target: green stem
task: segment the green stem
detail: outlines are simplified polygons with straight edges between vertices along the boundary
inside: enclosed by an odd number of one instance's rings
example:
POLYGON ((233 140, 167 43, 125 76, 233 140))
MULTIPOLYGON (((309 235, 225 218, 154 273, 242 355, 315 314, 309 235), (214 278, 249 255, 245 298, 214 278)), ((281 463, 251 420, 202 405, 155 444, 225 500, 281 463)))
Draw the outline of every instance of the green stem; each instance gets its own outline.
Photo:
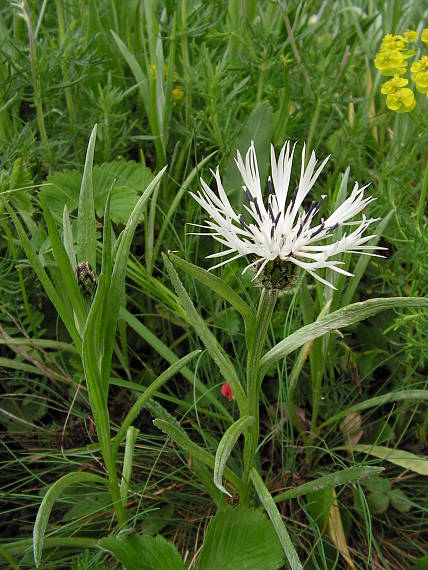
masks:
POLYGON ((261 296, 257 313, 254 334, 247 358, 247 389, 248 413, 256 419, 245 435, 244 458, 243 489, 241 499, 242 505, 248 505, 250 486, 250 480, 249 475, 254 462, 254 458, 256 454, 259 437, 259 398, 262 378, 260 375, 260 361, 263 348, 265 343, 269 325, 278 296, 278 291, 271 291, 264 289, 261 296))
POLYGON ((187 130, 190 130, 191 124, 191 99, 192 95, 190 87, 190 80, 189 76, 190 64, 190 59, 188 42, 187 23, 187 0, 181 0, 181 42, 183 66, 185 99, 185 122, 187 130))
POLYGON ((116 466, 112 450, 110 434, 110 425, 107 407, 99 411, 93 408, 93 412, 101 451, 107 472, 109 483, 110 492, 116 513, 117 519, 121 527, 124 527, 127 521, 127 517, 121 496, 119 483, 116 470, 116 466))
POLYGON ((24 19, 26 23, 28 31, 30 55, 30 62, 33 88, 34 92, 34 101, 36 109, 37 120, 40 136, 45 149, 49 166, 52 166, 52 158, 45 126, 42 102, 42 94, 40 76, 38 72, 36 47, 30 10, 27 1, 24 0, 23 8, 24 14, 24 19))
MULTIPOLYGON (((71 125, 74 122, 75 114, 73 101, 71 91, 69 84, 70 82, 67 67, 63 62, 61 68, 64 80, 65 86, 64 91, 71 125)), ((64 46, 65 36, 65 24, 62 0, 56 0, 56 7, 58 22, 58 28, 59 44, 61 48, 64 46)))
POLYGON ((428 159, 426 162, 424 174, 419 202, 417 210, 417 224, 420 232, 422 230, 422 225, 425 208, 428 188, 428 159))

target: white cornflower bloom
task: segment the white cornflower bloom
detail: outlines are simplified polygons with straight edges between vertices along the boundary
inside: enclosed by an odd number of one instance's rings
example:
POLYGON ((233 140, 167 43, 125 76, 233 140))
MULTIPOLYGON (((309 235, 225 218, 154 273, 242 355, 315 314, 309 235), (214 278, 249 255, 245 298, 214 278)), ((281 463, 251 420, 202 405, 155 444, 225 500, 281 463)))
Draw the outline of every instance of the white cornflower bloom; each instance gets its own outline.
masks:
POLYGON ((331 284, 315 272, 325 267, 349 276, 353 274, 341 269, 342 261, 329 259, 344 252, 374 255, 373 250, 382 248, 367 244, 375 235, 363 236, 364 230, 377 219, 367 219, 363 214, 361 220, 350 221, 372 201, 372 197, 363 197, 366 186, 360 188, 356 182, 350 196, 326 219, 314 220, 327 196, 323 195, 318 203, 312 201, 308 208, 303 210, 303 202, 315 183, 329 158, 328 156, 316 169, 317 161, 313 151, 305 169, 305 145, 303 146, 300 179, 287 204, 295 144, 291 150, 290 142, 284 143, 277 161, 273 146, 271 146, 271 175, 268 179, 268 199, 263 199, 255 148, 252 141, 244 162, 238 150, 236 162, 244 183, 246 222, 242 215, 235 212, 230 203, 222 184, 218 167, 214 175, 217 186, 217 194, 201 179, 202 190, 192 196, 207 211, 211 218, 201 227, 210 231, 194 235, 210 235, 225 246, 225 250, 208 256, 209 259, 232 255, 210 269, 216 268, 242 256, 250 256, 251 262, 244 270, 254 267, 256 273, 254 279, 258 278, 265 287, 273 289, 285 288, 295 273, 296 266, 302 268, 321 282, 334 288, 331 284), (351 226, 356 228, 334 242, 333 231, 340 226, 351 226), (321 244, 326 238, 333 241, 321 244))

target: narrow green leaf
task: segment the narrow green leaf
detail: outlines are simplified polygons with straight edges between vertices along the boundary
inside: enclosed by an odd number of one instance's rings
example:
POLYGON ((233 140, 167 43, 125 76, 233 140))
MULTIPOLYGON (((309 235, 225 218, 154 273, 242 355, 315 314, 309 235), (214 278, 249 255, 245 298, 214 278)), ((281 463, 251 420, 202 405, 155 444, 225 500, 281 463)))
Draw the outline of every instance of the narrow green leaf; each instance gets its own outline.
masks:
POLYGON ((148 87, 148 80, 135 56, 131 53, 127 47, 118 35, 111 29, 111 33, 122 55, 128 64, 137 82, 138 87, 144 103, 145 107, 146 113, 149 114, 149 109, 150 105, 148 95, 149 90, 148 87))
POLYGON ((226 490, 222 484, 222 480, 223 472, 230 454, 235 444, 239 437, 248 427, 254 423, 254 416, 243 416, 229 427, 224 434, 218 446, 215 458, 214 473, 214 482, 218 489, 230 497, 232 495, 226 490))
POLYGON ((92 176, 94 150, 96 141, 97 125, 95 124, 90 137, 87 150, 82 180, 79 198, 77 229, 77 252, 78 262, 87 261, 94 270, 96 270, 96 226, 92 176))
MULTIPOLYGON (((340 300, 341 306, 346 306, 351 302, 360 281, 364 273, 371 258, 366 255, 360 255, 353 271, 353 277, 349 279, 348 284, 340 300)), ((377 245, 383 234, 393 214, 393 210, 391 210, 381 221, 376 228, 376 237, 369 241, 369 245, 377 245)))
POLYGON ((63 240, 65 249, 69 258, 70 262, 73 272, 75 272, 77 267, 76 256, 74 248, 73 240, 72 231, 68 209, 67 204, 64 204, 63 215, 63 240))
POLYGON ((228 302, 240 313, 244 320, 246 327, 252 332, 255 322, 255 313, 250 307, 224 280, 205 270, 179 257, 170 252, 169 257, 174 265, 193 277, 203 284, 210 288, 213 292, 221 297, 228 302))
POLYGON ((141 411, 145 406, 147 402, 155 393, 165 383, 201 352, 200 350, 196 350, 182 358, 173 364, 166 370, 157 377, 137 400, 131 408, 123 421, 114 441, 113 450, 113 456, 117 452, 118 446, 125 435, 128 429, 141 411))
POLYGON ((294 498, 300 497, 310 493, 321 491, 327 488, 333 488, 337 486, 346 484, 375 476, 384 470, 382 467, 368 466, 356 466, 334 473, 322 476, 312 481, 303 484, 296 487, 280 493, 274 497, 274 502, 277 503, 294 498))
POLYGON ((339 447, 335 449, 344 449, 356 452, 365 453, 390 462, 417 473, 428 476, 428 459, 423 457, 418 456, 412 453, 398 449, 393 449, 382 446, 375 446, 368 444, 357 444, 355 445, 339 447))
POLYGON ((241 413, 244 413, 246 408, 246 397, 234 367, 228 357, 221 348, 216 339, 196 310, 181 281, 173 265, 167 256, 163 253, 163 259, 171 280, 192 325, 206 347, 210 355, 218 367, 223 377, 231 386, 241 413))
POLYGON ((109 288, 106 295, 103 316, 104 352, 102 356, 102 374, 103 378, 109 377, 111 361, 115 338, 117 323, 123 292, 126 274, 127 262, 131 245, 137 225, 140 221, 143 210, 147 201, 159 183, 166 169, 166 165, 156 176, 148 186, 139 199, 123 231, 116 255, 109 288))
POLYGON ((424 309, 428 308, 428 298, 406 297, 397 297, 395 298, 376 298, 353 304, 332 313, 319 321, 303 327, 280 342, 264 355, 261 360, 261 372, 262 377, 272 365, 286 356, 307 342, 323 335, 345 327, 370 317, 382 311, 401 308, 419 308, 424 309))
POLYGON ((12 208, 6 201, 5 205, 12 218, 19 236, 22 246, 33 269, 36 273, 49 298, 55 307, 60 317, 67 329, 79 353, 81 353, 81 338, 75 325, 73 316, 69 311, 41 263, 38 256, 26 234, 22 225, 12 208))
POLYGON ((61 275, 66 294, 72 305, 78 324, 81 334, 86 320, 87 312, 82 294, 78 284, 77 278, 71 264, 69 256, 61 239, 58 229, 44 197, 40 194, 39 199, 42 207, 50 238, 55 260, 61 275))
POLYGON ((170 206, 161 227, 154 247, 153 258, 153 263, 155 263, 159 253, 160 248, 162 245, 164 235, 167 230, 172 217, 185 192, 187 192, 194 179, 206 162, 211 159, 215 152, 211 153, 196 165, 196 166, 190 173, 181 185, 170 206))
MULTIPOLYGON (((215 462, 214 456, 195 443, 188 437, 186 433, 179 429, 174 425, 164 420, 158 418, 153 421, 154 425, 169 436, 187 453, 188 453, 197 459, 197 460, 211 468, 214 468, 215 462)), ((239 491, 241 487, 241 482, 240 480, 233 471, 226 467, 224 470, 224 475, 239 491)))
POLYGON ((319 430, 323 429, 326 426, 337 421, 351 413, 360 411, 374 407, 378 407, 387 403, 406 400, 428 400, 428 390, 406 390, 398 392, 392 392, 369 399, 354 405, 345 408, 336 414, 332 415, 319 426, 319 430))
MULTIPOLYGON (((125 309, 121 308, 120 313, 120 317, 124 319, 129 326, 142 338, 161 356, 168 362, 172 364, 179 360, 178 356, 168 347, 151 331, 139 320, 125 309)), ((198 377, 193 371, 184 366, 180 371, 183 376, 191 385, 195 387, 199 394, 205 396, 228 420, 233 421, 231 414, 226 408, 198 377)))
POLYGON ((273 524, 286 556, 291 569, 294 570, 302 570, 303 568, 293 544, 287 531, 284 523, 273 499, 260 476, 254 467, 250 472, 250 476, 260 500, 264 506, 267 513, 273 524))
POLYGON ((127 506, 129 485, 131 480, 135 442, 139 432, 137 428, 130 426, 126 433, 126 440, 125 449, 120 487, 120 495, 123 504, 123 508, 126 510, 127 506))
POLYGON ((108 289, 110 285, 112 266, 112 229, 110 211, 112 194, 115 183, 115 181, 113 181, 108 192, 104 213, 103 224, 103 234, 102 257, 101 271, 106 277, 106 288, 108 289))
POLYGON ((36 567, 39 567, 41 560, 44 542, 45 533, 49 518, 53 505, 65 488, 77 483, 92 482, 99 482, 108 486, 108 480, 96 474, 82 472, 68 473, 62 477, 54 483, 53 483, 44 497, 38 511, 33 531, 33 546, 34 558, 36 567))

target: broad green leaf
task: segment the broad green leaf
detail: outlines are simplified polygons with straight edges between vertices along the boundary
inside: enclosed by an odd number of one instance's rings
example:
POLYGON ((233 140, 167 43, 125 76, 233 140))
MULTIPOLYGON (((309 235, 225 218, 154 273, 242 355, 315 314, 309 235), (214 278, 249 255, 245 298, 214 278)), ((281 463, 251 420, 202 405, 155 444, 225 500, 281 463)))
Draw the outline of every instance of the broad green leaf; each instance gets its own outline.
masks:
POLYGON ((292 570, 302 570, 303 568, 293 544, 288 533, 285 525, 273 499, 256 469, 252 468, 250 472, 250 477, 253 483, 259 498, 263 505, 268 515, 271 520, 281 544, 288 561, 289 565, 292 570))
POLYGON ((124 532, 119 537, 107 537, 99 540, 98 545, 103 549, 113 554, 124 566, 128 570, 184 570, 185 566, 175 546, 161 536, 152 537, 146 535, 142 536, 132 531, 128 533, 124 532))
POLYGON ((11 216, 16 228, 22 246, 33 269, 36 273, 50 300, 53 304, 70 335, 79 353, 81 352, 81 337, 75 325, 73 316, 68 309, 45 270, 22 225, 12 208, 6 202, 5 204, 8 211, 11 216))
POLYGON ((94 482, 102 483, 108 486, 108 480, 95 474, 84 472, 68 473, 62 477, 54 483, 53 483, 44 497, 38 511, 33 531, 33 548, 35 564, 37 568, 40 563, 42 555, 45 533, 51 511, 54 504, 64 489, 77 483, 94 482))
POLYGON ((96 269, 96 226, 92 179, 93 159, 96 140, 97 126, 96 124, 93 129, 89 140, 83 174, 79 197, 78 215, 77 222, 77 253, 78 263, 85 261, 89 263, 94 270, 96 269))
POLYGON ((390 498, 391 504, 394 508, 400 512, 405 513, 409 512, 412 506, 411 502, 404 492, 400 489, 392 489, 390 493, 390 498))
MULTIPOLYGON (((93 195, 95 211, 100 219, 103 214, 109 190, 115 181, 111 199, 111 218, 114 223, 126 224, 129 217, 139 198, 139 194, 149 185, 153 178, 151 170, 144 165, 131 160, 120 159, 94 166, 92 171, 93 185, 93 195)), ((65 170, 59 172, 55 172, 47 177, 47 183, 39 193, 44 196, 54 216, 60 217, 65 204, 71 214, 77 209, 79 201, 80 184, 82 179, 82 170, 65 170)))
POLYGON ((171 253, 170 252, 169 257, 174 265, 178 267, 208 287, 215 293, 231 304, 233 308, 237 310, 241 315, 249 332, 253 330, 255 322, 255 313, 250 307, 224 280, 205 270, 171 253))
POLYGON ((384 469, 380 467, 364 466, 358 466, 345 469, 336 473, 325 475, 314 480, 303 484, 296 487, 280 493, 274 497, 274 502, 276 503, 305 495, 311 493, 358 481, 362 479, 373 477, 383 471, 384 469))
POLYGON ((271 523, 262 512, 244 508, 236 508, 229 507, 219 509, 209 524, 197 567, 200 570, 276 570, 283 567, 284 558, 280 542, 271 523))
POLYGON ((417 473, 428 476, 428 458, 420 457, 412 453, 398 449, 393 449, 382 446, 374 446, 366 444, 358 444, 350 446, 335 448, 338 449, 346 449, 355 452, 365 453, 390 462, 417 473))
MULTIPOLYGON (((197 460, 211 468, 214 468, 215 463, 215 459, 213 455, 192 441, 186 433, 182 429, 178 429, 174 424, 158 418, 153 421, 154 425, 166 434, 182 448, 187 453, 195 457, 197 460)), ((224 475, 239 491, 241 487, 241 482, 234 472, 225 466, 224 475)))
POLYGON ((234 394, 239 408, 242 414, 245 409, 246 396, 233 365, 228 357, 219 345, 216 339, 207 326, 204 321, 195 308, 192 301, 186 291, 175 269, 168 257, 163 253, 163 259, 171 280, 187 314, 189 319, 196 332, 203 342, 214 361, 217 365, 225 381, 231 385, 234 394))
POLYGON ((345 408, 338 413, 331 416, 319 426, 320 431, 326 426, 337 421, 346 416, 350 413, 360 411, 374 407, 378 407, 387 403, 406 400, 428 400, 428 390, 406 390, 398 392, 392 392, 372 398, 351 406, 345 408))
POLYGON ((330 512, 335 500, 334 487, 327 487, 318 491, 307 493, 306 500, 306 506, 311 516, 314 520, 322 533, 326 530, 329 520, 330 512))
POLYGON ((224 487, 222 484, 222 477, 228 458, 240 435, 250 426, 254 423, 254 416, 243 416, 229 427, 224 434, 218 446, 215 458, 214 475, 214 482, 218 489, 227 495, 232 496, 224 487))
POLYGON ((382 311, 401 308, 415 308, 428 309, 428 298, 406 297, 397 297, 395 298, 377 298, 355 303, 332 313, 326 317, 309 325, 303 327, 280 342, 264 355, 261 360, 261 372, 263 376, 272 365, 286 356, 307 342, 323 335, 345 327, 370 317, 382 311))
POLYGON ((113 450, 114 455, 117 451, 118 447, 126 432, 148 401, 162 385, 175 375, 183 367, 200 353, 200 350, 196 350, 182 358, 172 365, 157 377, 137 400, 131 408, 123 421, 114 441, 113 450))

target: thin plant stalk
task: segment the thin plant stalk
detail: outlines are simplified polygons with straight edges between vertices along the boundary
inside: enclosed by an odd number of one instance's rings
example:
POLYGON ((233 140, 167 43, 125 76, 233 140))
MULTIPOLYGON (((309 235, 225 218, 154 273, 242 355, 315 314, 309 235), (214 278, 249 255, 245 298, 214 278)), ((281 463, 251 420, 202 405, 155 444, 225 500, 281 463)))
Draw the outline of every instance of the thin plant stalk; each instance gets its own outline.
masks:
POLYGON ((47 155, 47 161, 50 166, 52 165, 52 156, 46 130, 42 102, 42 93, 40 77, 38 70, 36 46, 30 10, 27 1, 23 0, 22 6, 23 12, 22 14, 27 26, 29 42, 31 72, 34 95, 34 101, 36 109, 37 118, 37 122, 41 139, 47 155))
POLYGON ((244 457, 243 490, 243 495, 241 498, 242 505, 247 505, 249 500, 250 476, 250 471, 253 466, 254 460, 258 445, 259 435, 259 404, 261 384, 260 367, 260 361, 273 311, 278 297, 278 291, 271 291, 263 289, 261 296, 257 313, 253 339, 252 339, 247 358, 247 390, 248 414, 254 417, 255 421, 248 429, 245 436, 244 457))
MULTIPOLYGON (((69 79, 67 67, 63 62, 61 68, 64 80, 65 85, 66 85, 64 90, 66 102, 69 114, 70 121, 71 125, 74 122, 75 114, 74 106, 71 91, 69 84, 70 80, 69 79)), ((55 0, 58 22, 58 29, 59 45, 61 48, 64 46, 65 38, 65 24, 64 13, 63 9, 62 0, 55 0)))

